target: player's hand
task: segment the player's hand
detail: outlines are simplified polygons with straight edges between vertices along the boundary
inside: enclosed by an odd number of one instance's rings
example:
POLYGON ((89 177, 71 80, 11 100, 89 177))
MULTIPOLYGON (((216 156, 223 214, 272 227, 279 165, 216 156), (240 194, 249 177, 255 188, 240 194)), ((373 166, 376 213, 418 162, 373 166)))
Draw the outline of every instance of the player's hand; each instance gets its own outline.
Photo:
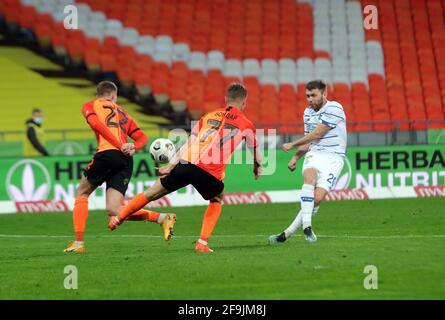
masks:
POLYGON ((133 143, 126 143, 122 145, 121 149, 120 149, 122 153, 123 153, 127 156, 133 156, 135 152, 135 148, 133 143))
POLYGON ((297 156, 293 156, 289 162, 288 165, 289 170, 293 172, 296 168, 296 165, 298 158, 297 156))
POLYGON ((169 175, 173 168, 173 166, 169 165, 162 167, 155 167, 156 174, 162 177, 168 175, 169 175))
POLYGON ((282 149, 286 152, 287 152, 293 148, 293 147, 292 143, 284 143, 282 147, 282 149))

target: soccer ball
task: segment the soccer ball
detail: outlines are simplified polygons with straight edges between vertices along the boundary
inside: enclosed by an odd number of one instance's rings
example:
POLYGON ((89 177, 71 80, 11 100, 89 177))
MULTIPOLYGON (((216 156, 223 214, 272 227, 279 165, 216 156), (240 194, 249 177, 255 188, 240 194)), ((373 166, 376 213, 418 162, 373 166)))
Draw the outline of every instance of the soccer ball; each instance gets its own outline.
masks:
POLYGON ((173 143, 173 142, 168 139, 164 138, 159 138, 155 140, 151 143, 150 150, 149 149, 152 159, 157 163, 159 163, 164 164, 169 162, 175 154, 176 153, 176 149, 173 143))

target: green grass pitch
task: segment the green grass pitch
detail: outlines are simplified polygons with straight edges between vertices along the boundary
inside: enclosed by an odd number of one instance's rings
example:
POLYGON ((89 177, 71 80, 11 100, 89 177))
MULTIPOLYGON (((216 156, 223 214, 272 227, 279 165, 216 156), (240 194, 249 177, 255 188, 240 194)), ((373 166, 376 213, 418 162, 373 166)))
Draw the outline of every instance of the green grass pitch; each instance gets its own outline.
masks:
POLYGON ((0 299, 409 299, 445 299, 445 231, 444 198, 367 201, 325 202, 312 222, 319 241, 313 244, 306 242, 300 232, 286 243, 273 246, 267 244, 267 236, 279 232, 291 222, 296 212, 297 204, 282 204, 225 206, 210 243, 215 252, 211 254, 195 254, 193 248, 200 231, 204 207, 178 208, 174 210, 178 216, 174 238, 168 243, 161 238, 161 228, 155 224, 142 222, 127 222, 114 232, 107 231, 107 215, 102 212, 91 212, 88 220, 86 237, 87 253, 82 255, 66 254, 62 252, 72 237, 72 222, 70 213, 20 214, 0 216, 0 299), (378 290, 368 290, 363 287, 366 265, 376 265, 378 273, 378 290), (68 290, 63 287, 66 265, 75 265, 78 271, 78 290, 68 290))

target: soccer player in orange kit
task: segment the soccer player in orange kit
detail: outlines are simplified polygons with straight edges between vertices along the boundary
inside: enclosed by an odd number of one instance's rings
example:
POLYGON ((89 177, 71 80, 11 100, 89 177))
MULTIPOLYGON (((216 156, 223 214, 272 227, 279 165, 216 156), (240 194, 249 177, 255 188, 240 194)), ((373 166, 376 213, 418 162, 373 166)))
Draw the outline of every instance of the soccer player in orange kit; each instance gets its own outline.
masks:
MULTIPOLYGON (((124 198, 133 170, 133 157, 134 153, 144 147, 147 142, 147 138, 134 120, 128 115, 126 111, 116 104, 117 96, 117 86, 112 82, 104 81, 98 84, 96 91, 96 99, 84 104, 82 108, 82 113, 89 125, 95 133, 98 144, 95 155, 87 167, 77 189, 73 213, 73 221, 76 240, 70 243, 64 251, 68 252, 81 253, 85 252, 84 235, 88 212, 88 197, 97 187, 106 181, 106 211, 110 217, 118 215, 124 204, 124 198), (128 137, 133 139, 135 143, 128 143, 128 137)), ((128 220, 143 221, 149 221, 159 223, 163 228, 165 240, 170 240, 176 218, 174 214, 162 214, 146 210, 140 210, 132 216, 128 220)))
POLYGON ((253 174, 257 180, 261 172, 261 154, 257 146, 256 131, 255 127, 242 111, 246 108, 247 90, 240 84, 233 84, 228 87, 226 97, 226 106, 204 115, 193 129, 190 139, 168 166, 158 169, 162 177, 154 185, 144 192, 139 194, 124 207, 117 217, 111 217, 108 227, 113 230, 151 201, 161 198, 165 195, 188 185, 192 184, 205 200, 209 200, 209 204, 205 212, 200 237, 196 244, 195 252, 214 252, 207 244, 221 213, 224 185, 223 181, 225 168, 237 146, 244 140, 253 154, 254 162, 253 174))

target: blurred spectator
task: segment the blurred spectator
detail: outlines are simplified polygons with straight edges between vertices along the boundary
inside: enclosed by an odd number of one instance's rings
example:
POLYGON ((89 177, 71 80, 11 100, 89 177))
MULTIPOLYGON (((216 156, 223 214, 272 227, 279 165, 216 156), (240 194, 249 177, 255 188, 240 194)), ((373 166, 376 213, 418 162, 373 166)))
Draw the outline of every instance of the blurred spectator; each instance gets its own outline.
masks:
POLYGON ((24 148, 24 155, 28 157, 39 156, 46 156, 50 155, 44 146, 44 131, 42 127, 43 119, 43 114, 41 110, 36 108, 32 112, 32 117, 26 121, 26 125, 27 129, 26 134, 27 138, 25 142, 24 148))

